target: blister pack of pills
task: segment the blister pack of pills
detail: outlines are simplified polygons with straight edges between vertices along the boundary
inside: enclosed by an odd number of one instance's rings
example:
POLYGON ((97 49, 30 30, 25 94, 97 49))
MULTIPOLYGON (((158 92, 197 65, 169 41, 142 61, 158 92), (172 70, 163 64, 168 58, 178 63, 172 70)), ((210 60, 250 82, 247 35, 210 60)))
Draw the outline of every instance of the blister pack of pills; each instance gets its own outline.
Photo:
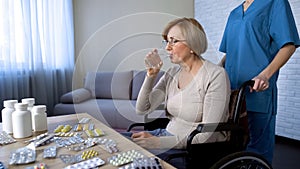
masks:
POLYGON ((36 158, 36 154, 35 150, 25 147, 23 148, 17 149, 17 150, 12 152, 10 156, 10 160, 9 163, 10 165, 17 164, 25 164, 29 163, 34 162, 36 158))
POLYGON ((46 137, 47 135, 48 137, 48 133, 45 133, 41 134, 37 136, 32 138, 33 139, 27 140, 26 139, 25 143, 29 143, 40 140, 46 137))
POLYGON ((104 149, 108 152, 112 154, 113 153, 119 152, 118 148, 117 148, 116 144, 105 144, 104 147, 104 149))
POLYGON ((94 158, 84 161, 71 165, 68 166, 63 169, 82 169, 80 168, 88 169, 95 168, 105 164, 105 161, 98 157, 94 158))
POLYGON ((106 135, 105 134, 101 129, 95 128, 97 129, 89 130, 85 130, 85 134, 86 133, 88 137, 98 137, 106 135))
POLYGON ((59 125, 55 128, 54 133, 58 133, 61 132, 65 133, 69 132, 72 128, 72 126, 68 125, 59 125))
POLYGON ((83 124, 87 123, 92 119, 88 118, 82 118, 79 120, 79 124, 83 124))
POLYGON ((75 144, 79 144, 85 142, 85 141, 82 137, 82 136, 78 134, 79 135, 72 136, 74 137, 69 137, 63 138, 59 137, 55 138, 55 144, 56 142, 57 147, 67 147, 75 144))
POLYGON ((163 169, 162 165, 161 164, 159 159, 158 158, 150 157, 146 157, 142 158, 138 158, 134 159, 132 163, 126 165, 121 167, 118 168, 120 169, 163 169))
POLYGON ((74 151, 80 151, 91 147, 97 144, 96 142, 89 140, 87 140, 82 143, 74 145, 67 146, 68 149, 74 151))
POLYGON ((36 147, 52 143, 54 140, 53 141, 54 135, 55 134, 50 134, 40 139, 36 140, 33 142, 35 147, 36 147))
POLYGON ((1 161, 0 163, 0 169, 7 169, 1 161))
POLYGON ((55 158, 56 156, 57 150, 56 146, 52 146, 45 148, 43 154, 43 158, 55 158))
POLYGON ((115 141, 111 139, 101 138, 88 138, 88 140, 96 143, 99 145, 101 145, 100 147, 104 149, 106 151, 110 153, 116 153, 120 150, 117 147, 117 145, 115 141))
POLYGON ((76 124, 73 128, 73 130, 77 132, 80 131, 89 130, 93 130, 95 125, 93 124, 76 124))
POLYGON ((8 134, 4 131, 3 130, 0 134, 0 145, 4 145, 9 144, 16 142, 16 140, 14 139, 8 134))
POLYGON ((78 135, 78 133, 72 132, 63 133, 65 132, 59 132, 54 134, 56 135, 54 136, 61 137, 72 137, 78 135))
POLYGON ((82 161, 81 156, 81 154, 76 155, 66 154, 60 154, 59 157, 65 164, 72 164, 77 163, 81 161, 82 161))
POLYGON ((94 150, 88 150, 83 152, 82 151, 81 158, 84 160, 89 159, 93 157, 98 156, 98 152, 94 150))
POLYGON ((134 159, 138 158, 142 158, 145 156, 140 152, 135 150, 131 150, 129 151, 123 152, 113 156, 107 159, 108 162, 114 166, 121 166, 131 162, 133 162, 134 159))
POLYGON ((88 150, 86 151, 85 151, 79 154, 74 155, 66 154, 59 155, 59 157, 63 162, 67 164, 71 164, 78 163, 85 160, 90 159, 94 157, 98 156, 98 152, 94 150, 88 150))

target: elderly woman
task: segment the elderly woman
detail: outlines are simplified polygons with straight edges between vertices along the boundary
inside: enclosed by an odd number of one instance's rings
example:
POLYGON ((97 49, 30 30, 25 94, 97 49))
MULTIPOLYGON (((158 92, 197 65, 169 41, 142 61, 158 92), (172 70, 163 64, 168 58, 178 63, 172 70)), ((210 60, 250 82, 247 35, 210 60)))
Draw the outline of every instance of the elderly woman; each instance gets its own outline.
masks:
MULTIPOLYGON (((226 73, 224 69, 204 59, 200 56, 207 50, 207 40, 206 35, 201 25, 194 18, 180 18, 172 21, 166 26, 163 32, 163 39, 167 42, 166 49, 169 55, 171 62, 178 65, 168 69, 164 75, 157 84, 153 86, 154 81, 163 64, 156 49, 147 54, 145 60, 147 71, 146 77, 138 96, 136 108, 138 114, 144 115, 150 113, 156 109, 161 103, 165 102, 166 108, 170 121, 165 129, 159 129, 152 131, 147 131, 135 133, 131 135, 132 140, 141 146, 150 149, 162 149, 175 148, 180 149, 185 148, 187 137, 197 126, 200 123, 214 123, 227 121, 228 116, 227 111, 230 94, 230 84, 226 73)), ((218 133, 204 133, 196 136, 194 143, 214 142, 227 140, 227 134, 219 132, 218 133)))

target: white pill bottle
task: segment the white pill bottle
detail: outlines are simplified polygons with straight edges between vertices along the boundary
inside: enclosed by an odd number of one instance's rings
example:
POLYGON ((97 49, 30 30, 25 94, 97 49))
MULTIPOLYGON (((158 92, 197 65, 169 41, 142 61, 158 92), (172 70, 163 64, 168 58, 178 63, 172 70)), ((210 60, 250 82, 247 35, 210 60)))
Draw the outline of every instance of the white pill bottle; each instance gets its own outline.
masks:
POLYGON ((14 105, 19 102, 16 100, 5 100, 3 103, 4 109, 2 109, 1 113, 2 119, 2 123, 3 131, 4 131, 9 134, 12 134, 13 133, 12 120, 12 114, 15 110, 14 105))
POLYGON ((44 105, 35 105, 37 106, 33 106, 32 110, 31 108, 32 118, 32 125, 33 131, 46 131, 48 129, 47 122, 46 106, 44 105))
MULTIPOLYGON (((31 112, 31 117, 33 117, 32 111, 31 111, 35 103, 35 98, 25 98, 21 99, 22 104, 23 103, 27 103, 28 105, 27 109, 29 109, 27 110, 31 112)), ((33 129, 33 125, 32 123, 32 127, 33 129)))
POLYGON ((12 114, 13 132, 13 137, 16 138, 25 138, 31 136, 32 136, 32 120, 31 113, 32 112, 28 111, 28 104, 26 103, 16 103, 14 107, 15 107, 15 111, 12 114))
POLYGON ((35 103, 35 98, 24 98, 20 101, 23 103, 27 103, 28 105, 28 110, 31 111, 35 103))

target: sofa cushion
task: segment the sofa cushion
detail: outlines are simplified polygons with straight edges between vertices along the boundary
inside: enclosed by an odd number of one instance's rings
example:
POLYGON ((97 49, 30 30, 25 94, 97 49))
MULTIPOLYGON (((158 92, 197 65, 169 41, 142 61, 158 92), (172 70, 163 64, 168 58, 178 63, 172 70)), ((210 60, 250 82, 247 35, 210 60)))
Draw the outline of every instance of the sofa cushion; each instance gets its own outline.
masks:
MULTIPOLYGON (((146 71, 140 71, 134 70, 133 72, 132 89, 131 96, 131 100, 136 100, 138 96, 139 92, 144 81, 146 75, 146 71)), ((164 73, 163 71, 160 71, 155 81, 155 85, 157 83, 164 73)))
POLYGON ((69 92, 61 96, 60 101, 63 103, 79 103, 91 98, 91 94, 90 91, 84 88, 81 88, 77 89, 71 92, 69 92))
POLYGON ((130 99, 131 85, 132 75, 132 71, 126 71, 122 72, 89 72, 86 77, 85 82, 85 88, 89 89, 92 93, 93 97, 95 97, 98 99, 130 99))

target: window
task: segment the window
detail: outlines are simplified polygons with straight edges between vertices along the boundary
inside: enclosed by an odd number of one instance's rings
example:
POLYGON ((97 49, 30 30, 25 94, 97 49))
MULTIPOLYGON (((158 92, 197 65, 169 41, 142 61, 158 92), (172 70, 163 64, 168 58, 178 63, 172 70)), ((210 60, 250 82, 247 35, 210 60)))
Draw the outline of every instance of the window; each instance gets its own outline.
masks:
POLYGON ((0 99, 0 105, 6 99, 21 99, 25 97, 35 97, 37 103, 48 105, 47 109, 51 110, 54 104, 58 102, 60 96, 64 93, 70 90, 71 86, 72 73, 74 66, 74 37, 72 0, 1 0, 0 3, 0 99))

